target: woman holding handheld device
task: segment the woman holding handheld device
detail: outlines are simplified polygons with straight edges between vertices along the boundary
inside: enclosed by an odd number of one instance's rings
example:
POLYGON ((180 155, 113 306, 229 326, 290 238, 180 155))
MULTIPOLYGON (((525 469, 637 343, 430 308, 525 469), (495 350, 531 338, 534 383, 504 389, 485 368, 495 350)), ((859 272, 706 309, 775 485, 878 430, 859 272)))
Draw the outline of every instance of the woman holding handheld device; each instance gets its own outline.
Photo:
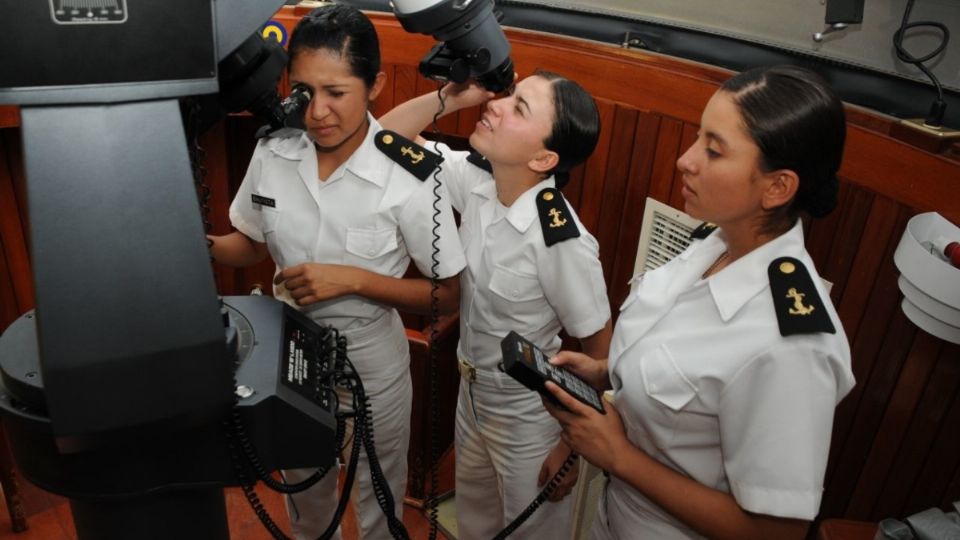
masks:
MULTIPOLYGON (((498 369, 502 359, 500 341, 513 330, 552 355, 559 349, 561 328, 581 341, 582 349, 595 356, 605 357, 610 335, 610 314, 596 240, 585 230, 560 193, 570 169, 585 160, 596 146, 600 118, 592 98, 576 83, 549 72, 539 72, 520 81, 511 94, 498 99, 475 84, 447 85, 442 90, 444 114, 487 102, 469 142, 477 153, 472 155, 437 145, 444 159, 440 175, 454 207, 461 213, 460 237, 466 251, 467 270, 461 274, 461 305, 459 354, 462 377, 456 419, 456 492, 458 537, 465 540, 489 540, 526 508, 569 456, 569 450, 559 439, 559 426, 545 411, 538 396, 498 369)), ((577 477, 571 470, 553 493, 551 501, 539 509, 510 538, 561 538, 569 535, 571 498, 566 498, 577 477)), ((413 139, 441 108, 439 95, 432 93, 409 100, 380 119, 383 125, 413 139)))
POLYGON ((704 110, 697 140, 679 159, 686 213, 717 225, 669 263, 640 277, 621 308, 608 359, 597 362, 580 353, 564 352, 550 360, 603 389, 612 389, 614 397, 604 416, 583 405, 549 382, 546 386, 568 410, 546 404, 563 427, 563 440, 610 475, 592 529, 593 538, 803 538, 819 507, 835 406, 854 386, 848 342, 827 293, 804 246, 800 212, 817 218, 831 212, 837 201, 837 179, 845 137, 843 104, 818 75, 795 66, 752 69, 729 80, 714 94, 704 110))
MULTIPOLYGON (((459 293, 458 274, 465 264, 450 205, 440 204, 440 239, 436 253, 432 244, 434 185, 430 168, 411 168, 398 139, 384 132, 367 110, 385 84, 376 31, 369 19, 353 7, 334 3, 316 9, 302 19, 292 34, 289 46, 289 78, 292 86, 305 85, 313 96, 305 112, 305 134, 260 140, 229 213, 237 232, 212 238, 211 252, 217 261, 240 268, 263 260, 270 253, 277 265, 274 296, 310 315, 318 323, 335 327, 347 338, 349 356, 360 375, 371 403, 377 453, 400 518, 405 487, 412 393, 409 371, 409 348, 397 308, 422 313, 431 311, 431 282, 427 279, 403 279, 411 258, 423 275, 430 276, 436 258, 439 310, 445 313, 456 310, 459 293)), ((330 523, 338 500, 336 468, 310 489, 287 500, 294 534, 299 539, 316 539, 330 523)), ((367 457, 362 455, 353 498, 362 538, 390 538, 385 519, 372 491, 367 457)), ((314 470, 283 471, 288 482, 296 483, 310 476, 314 470)))

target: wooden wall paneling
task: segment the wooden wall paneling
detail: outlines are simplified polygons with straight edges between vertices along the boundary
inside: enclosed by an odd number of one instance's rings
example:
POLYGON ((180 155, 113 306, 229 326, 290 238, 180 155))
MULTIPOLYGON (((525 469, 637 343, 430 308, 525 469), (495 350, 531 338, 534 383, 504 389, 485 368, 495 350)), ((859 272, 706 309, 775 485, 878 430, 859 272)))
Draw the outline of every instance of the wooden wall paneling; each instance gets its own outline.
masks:
POLYGON ((417 96, 416 89, 417 79, 419 76, 416 68, 408 65, 396 65, 394 72, 395 76, 393 90, 393 96, 394 104, 402 103, 417 96))
MULTIPOLYGON (((864 308, 868 302, 877 276, 882 265, 887 264, 892 265, 892 252, 888 253, 884 246, 888 245, 892 242, 898 242, 906 225, 906 219, 900 218, 901 206, 886 197, 877 197, 873 199, 864 229, 870 233, 862 236, 850 269, 842 295, 832 294, 841 321, 851 343, 858 335, 862 319, 866 312, 864 308)), ((833 239, 838 228, 825 228, 810 231, 816 237, 833 239)), ((865 373, 863 367, 858 365, 855 357, 854 364, 854 373, 865 373)), ((857 199, 854 195, 861 188, 850 188, 850 199, 857 199)), ((838 264, 831 267, 827 259, 824 263, 826 267, 837 268, 838 264)), ((838 277, 827 271, 827 277, 836 279, 838 277)))
POLYGON ((676 170, 676 161, 679 155, 681 141, 683 133, 683 123, 675 118, 663 117, 661 122, 651 180, 649 196, 665 204, 669 201, 676 170))
POLYGON ((693 123, 699 123, 703 108, 718 86, 728 75, 714 68, 702 71, 694 63, 670 59, 675 67, 671 68, 661 63, 667 58, 640 51, 622 49, 615 46, 519 31, 506 31, 511 43, 514 60, 521 77, 538 68, 554 71, 577 80, 592 94, 602 96, 644 110, 653 110, 693 123), (643 75, 638 77, 638 68, 654 66, 659 65, 664 69, 643 69, 643 75), (684 70, 675 68, 684 64, 684 70), (672 88, 666 93, 663 88, 672 88))
POLYGON ((0 156, 0 235, 3 239, 7 267, 14 287, 13 293, 18 311, 22 313, 34 307, 34 292, 27 241, 25 234, 29 230, 21 214, 26 212, 26 207, 18 206, 26 200, 22 195, 18 197, 16 191, 17 177, 23 175, 22 162, 19 157, 20 145, 14 141, 15 135, 12 130, 4 129, 0 156))
POLYGON ((580 210, 582 194, 586 168, 584 163, 572 169, 567 185, 562 190, 564 196, 576 212, 580 215, 580 210))
MULTIPOLYGON (((564 196, 573 207, 582 221, 583 215, 581 212, 584 182, 590 177, 587 174, 588 169, 598 150, 595 150, 591 157, 585 162, 572 169, 568 183, 563 189, 564 196)), ((615 107, 616 104, 608 100, 595 96, 595 101, 601 114, 601 129, 600 138, 597 149, 608 131, 608 125, 603 123, 603 111, 610 107, 615 107)))
MULTIPOLYGON (((878 275, 858 308, 863 313, 858 332, 847 331, 853 359, 853 372, 858 383, 836 409, 827 478, 827 488, 821 508, 825 517, 842 516, 868 448, 864 446, 873 435, 875 428, 862 423, 869 419, 864 417, 877 411, 861 412, 861 402, 873 382, 873 372, 875 368, 883 371, 900 370, 903 354, 898 359, 886 345, 884 337, 899 334, 898 330, 909 329, 899 308, 900 293, 896 283, 898 275, 891 258, 899 239, 899 234, 886 238, 872 237, 868 239, 872 244, 868 249, 884 253, 878 263, 878 275), (897 315, 901 317, 899 328, 894 328, 897 315)), ((896 214, 894 231, 902 231, 912 212, 905 208, 899 207, 896 214)), ((849 301, 845 297, 839 309, 844 309, 849 301)))
MULTIPOLYGON (((956 465, 952 478, 939 504, 941 508, 954 508, 953 503, 960 500, 960 461, 956 465)), ((955 359, 960 358, 960 344, 945 343, 940 359, 948 359, 954 362, 954 366, 960 367, 960 362, 956 362, 955 359)), ((954 390, 954 396, 958 390, 954 390)))
POLYGON ((954 223, 960 223, 960 199, 957 195, 958 164, 943 157, 909 147, 901 142, 881 134, 875 133, 857 125, 848 125, 848 130, 845 157, 839 174, 849 181, 921 211, 935 210, 954 223))
POLYGON ((918 332, 885 410, 876 436, 865 459, 861 472, 844 517, 859 520, 869 520, 872 509, 895 460, 897 454, 902 448, 911 444, 905 437, 934 367, 943 342, 923 332, 918 332))
MULTIPOLYGON (((960 424, 960 394, 955 392, 948 412, 941 423, 936 437, 933 441, 921 472, 917 477, 912 489, 903 494, 904 503, 899 515, 910 515, 939 504, 949 485, 952 473, 957 465, 957 456, 960 456, 960 439, 957 435, 960 424)), ((955 361, 959 358, 954 356, 955 361)))
MULTIPOLYGON (((957 345, 943 344, 938 355, 933 355, 934 366, 913 413, 909 427, 888 473, 880 478, 884 483, 875 495, 876 500, 867 519, 876 520, 894 516, 902 516, 904 499, 919 477, 924 463, 935 443, 940 427, 956 432, 956 423, 952 426, 946 421, 951 405, 957 398, 960 387, 960 365, 957 345)), ((940 342, 924 332, 918 331, 918 339, 940 342)), ((939 471, 945 476, 950 477, 949 471, 939 471)))
POLYGON ((0 335, 14 321, 22 314, 16 301, 15 285, 9 270, 7 262, 7 255, 2 236, 0 234, 0 335))
POLYGON ((599 214, 599 219, 596 230, 605 281, 609 286, 617 257, 622 255, 622 249, 618 242, 621 223, 625 215, 624 205, 630 177, 631 159, 634 153, 633 142, 635 137, 639 110, 617 106, 614 110, 613 121, 609 127, 612 143, 609 149, 599 214))
POLYGON ((0 130, 0 147, 5 149, 8 167, 13 183, 13 188, 20 214, 20 221, 24 231, 28 230, 28 214, 25 171, 23 158, 21 133, 19 129, 12 129, 8 130, 0 130))
POLYGON ((599 99, 597 103, 600 116, 601 131, 598 143, 593 153, 587 160, 581 190, 580 205, 577 210, 582 223, 592 234, 596 235, 601 217, 600 212, 602 203, 605 179, 611 147, 615 144, 612 140, 612 133, 613 120, 616 107, 613 102, 599 99))
POLYGON ((855 418, 850 428, 841 459, 834 473, 830 487, 833 493, 843 498, 843 512, 846 517, 852 495, 864 464, 864 459, 877 441, 884 438, 880 430, 882 420, 895 386, 900 376, 917 332, 916 328, 899 309, 899 301, 892 313, 890 323, 885 332, 874 337, 880 344, 877 360, 868 378, 861 380, 862 391, 855 418))
POLYGON ((940 507, 946 509, 955 508, 954 504, 958 501, 960 501, 960 466, 957 466, 952 478, 952 480, 948 487, 944 496, 939 504, 940 507))
POLYGON ((15 127, 20 125, 19 107, 11 105, 2 105, 0 108, 0 128, 15 127))
POLYGON ((687 123, 684 123, 681 132, 679 146, 677 152, 677 160, 674 160, 675 167, 668 204, 675 208, 684 209, 685 201, 682 195, 682 173, 676 166, 676 162, 692 145, 696 140, 699 126, 687 123))
MULTIPOLYGON (((870 239, 863 239, 863 233, 867 220, 872 211, 874 196, 872 192, 862 189, 854 189, 846 199, 843 206, 839 206, 835 211, 838 215, 839 220, 836 226, 828 236, 832 239, 830 252, 823 267, 817 268, 832 278, 833 286, 831 293, 832 298, 842 298, 850 272, 854 264, 858 263, 856 256, 864 244, 870 244, 870 239)), ((820 235, 828 232, 825 230, 819 230, 820 235)))
POLYGON ((949 403, 952 395, 952 402, 939 424, 939 433, 931 445, 929 454, 901 513, 905 515, 911 514, 939 504, 942 498, 949 496, 951 502, 960 500, 960 493, 952 483, 953 474, 960 466, 957 459, 960 454, 960 439, 957 435, 960 424, 960 387, 957 367, 960 363, 960 345, 944 343, 942 358, 945 362, 952 359, 954 370, 947 376, 954 384, 952 393, 948 391, 941 394, 944 404, 949 403))
MULTIPOLYGON (((833 282, 839 277, 826 272, 834 238, 833 232, 839 228, 843 208, 848 204, 848 199, 853 191, 861 189, 857 188, 846 182, 839 183, 837 207, 833 212, 823 218, 813 219, 804 219, 804 234, 806 248, 815 264, 817 269, 821 276, 833 282)), ((838 311, 841 297, 836 289, 831 289, 831 296, 832 300, 838 311)))
POLYGON ((627 187, 624 197, 622 214, 619 225, 619 234, 616 244, 616 254, 611 274, 607 282, 612 312, 616 315, 629 290, 628 282, 632 277, 645 206, 646 198, 649 192, 661 117, 650 112, 639 112, 637 124, 633 137, 627 187))
MULTIPOLYGON (((229 186, 229 157, 227 152, 225 132, 225 121, 221 120, 200 137, 199 143, 203 151, 203 166, 205 170, 203 181, 209 190, 209 198, 206 204, 206 211, 202 207, 201 212, 205 212, 204 218, 205 224, 209 224, 209 234, 225 234, 231 230, 228 213, 232 199, 229 186)), ((216 282, 218 291, 235 291, 235 272, 231 269, 219 264, 213 264, 216 282)))

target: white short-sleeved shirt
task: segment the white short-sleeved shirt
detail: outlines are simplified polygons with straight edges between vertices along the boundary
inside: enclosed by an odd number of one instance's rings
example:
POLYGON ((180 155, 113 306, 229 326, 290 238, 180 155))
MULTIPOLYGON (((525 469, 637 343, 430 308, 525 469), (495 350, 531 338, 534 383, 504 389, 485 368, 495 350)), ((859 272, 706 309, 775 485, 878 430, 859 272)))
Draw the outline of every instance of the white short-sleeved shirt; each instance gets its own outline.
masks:
POLYGON ((558 352, 561 341, 558 335, 562 327, 573 337, 587 337, 602 329, 611 317, 597 241, 583 226, 571 208, 569 218, 575 221, 581 236, 546 246, 536 203, 536 196, 542 189, 555 186, 552 176, 522 194, 508 209, 497 198, 495 183, 490 173, 466 161, 468 152, 455 152, 445 145, 437 145, 444 158, 441 174, 453 207, 461 213, 460 237, 466 254, 467 270, 461 276, 461 324, 459 354, 480 369, 494 370, 502 360, 500 341, 512 330, 532 341, 550 355, 558 352))
MULTIPOLYGON (((701 276, 726 248, 722 229, 695 244, 664 266, 639 277, 623 306, 615 329, 608 366, 618 408, 630 440, 660 462, 709 487, 731 493, 742 508, 753 513, 810 520, 818 513, 831 435, 834 407, 854 386, 848 342, 831 301, 804 246, 800 221, 788 232, 758 248, 704 281, 701 276), (836 332, 781 337, 767 275, 769 263, 781 256, 795 257, 807 267, 836 332)), ((683 538, 700 536, 622 481, 612 478, 607 491, 607 510, 612 532, 622 537, 683 538)))
MULTIPOLYGON (((353 155, 324 181, 319 180, 315 149, 308 136, 263 139, 258 143, 245 176, 230 209, 230 219, 235 228, 255 241, 265 242, 279 270, 306 262, 348 265, 399 278, 403 276, 412 258, 423 276, 431 276, 433 245, 433 176, 422 182, 375 147, 375 136, 382 128, 368 112, 369 126, 365 139, 353 155)), ((382 316, 389 307, 362 297, 351 295, 299 308, 314 319, 344 330, 360 327, 382 316)), ((437 275, 441 279, 456 275, 464 268, 465 261, 449 204, 442 188, 437 275)), ((291 305, 297 306, 283 286, 274 286, 275 296, 291 305)))

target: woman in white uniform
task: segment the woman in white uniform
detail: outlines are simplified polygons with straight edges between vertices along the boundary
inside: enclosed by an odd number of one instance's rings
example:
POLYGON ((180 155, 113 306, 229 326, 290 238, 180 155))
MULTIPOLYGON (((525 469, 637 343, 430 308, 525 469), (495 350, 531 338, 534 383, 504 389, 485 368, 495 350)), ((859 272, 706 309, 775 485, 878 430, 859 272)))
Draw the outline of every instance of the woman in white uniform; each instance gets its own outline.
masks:
POLYGON ((610 475, 592 529, 593 538, 803 538, 819 509, 835 406, 854 386, 848 342, 824 286, 804 245, 801 212, 816 218, 831 212, 837 200, 837 178, 846 135, 842 102, 816 74, 800 68, 783 66, 747 71, 726 82, 705 107, 697 140, 677 162, 682 178, 686 213, 718 226, 663 267, 637 277, 617 322, 608 360, 595 361, 579 353, 563 352, 550 361, 573 371, 598 388, 614 390, 604 415, 580 405, 553 383, 547 386, 571 412, 547 405, 563 427, 563 440, 610 475))
MULTIPOLYGON (((409 371, 409 349, 397 308, 427 314, 431 308, 431 282, 427 279, 402 279, 412 257, 422 275, 430 276, 433 264, 432 230, 434 180, 425 173, 417 177, 400 164, 403 156, 367 110, 385 84, 375 28, 362 13, 346 5, 330 5, 314 10, 298 24, 289 41, 289 78, 291 85, 305 85, 313 95, 305 114, 305 134, 259 141, 245 177, 229 211, 236 232, 213 238, 212 253, 216 261, 240 268, 259 262, 269 253, 277 265, 274 296, 304 311, 318 323, 335 327, 348 339, 348 354, 359 373, 371 402, 376 449, 400 518, 407 477, 406 465, 412 392, 409 371)), ((292 496, 287 505, 296 538, 314 540, 329 526, 337 501, 337 475, 335 469, 310 490, 292 496)), ((449 204, 445 198, 441 207, 437 265, 439 309, 443 314, 457 310, 459 292, 458 275, 465 263, 449 204)), ((372 490, 366 456, 361 457, 353 498, 362 538, 391 538, 372 490)), ((283 471, 290 484, 307 478, 314 470, 283 471)))
MULTIPOLYGON (((456 152, 444 146, 438 150, 444 157, 441 174, 454 208, 461 213, 460 237, 466 251, 467 269, 461 276, 460 358, 462 378, 455 420, 457 536, 462 540, 489 540, 521 513, 562 465, 571 451, 559 439, 559 425, 546 413, 538 396, 498 369, 502 359, 500 342, 512 329, 552 355, 559 350, 561 328, 580 341, 583 351, 605 357, 611 332, 610 313, 596 241, 567 206, 559 189, 565 184, 569 170, 586 159, 595 147, 599 131, 599 116, 593 99, 577 84, 552 73, 539 72, 519 82, 511 94, 497 100, 474 84, 443 87, 445 114, 487 101, 481 118, 469 140, 476 153, 456 152)), ((571 470, 550 498, 511 538, 561 538, 569 535, 572 497, 564 499, 576 481, 577 471, 571 470)), ((414 138, 439 109, 439 97, 433 92, 402 104, 380 119, 383 125, 414 138)))

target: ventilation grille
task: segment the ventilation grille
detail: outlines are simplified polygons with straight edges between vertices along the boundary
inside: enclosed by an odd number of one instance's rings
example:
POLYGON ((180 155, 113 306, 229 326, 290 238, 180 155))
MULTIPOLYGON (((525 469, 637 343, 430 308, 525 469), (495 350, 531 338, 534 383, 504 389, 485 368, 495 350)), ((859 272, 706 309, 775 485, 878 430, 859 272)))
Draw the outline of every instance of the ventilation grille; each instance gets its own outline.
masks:
POLYGON ((693 218, 681 211, 675 209, 652 198, 647 198, 645 208, 634 271, 635 275, 652 270, 664 264, 686 249, 690 242, 689 236, 694 229, 700 225, 701 221, 693 218))

